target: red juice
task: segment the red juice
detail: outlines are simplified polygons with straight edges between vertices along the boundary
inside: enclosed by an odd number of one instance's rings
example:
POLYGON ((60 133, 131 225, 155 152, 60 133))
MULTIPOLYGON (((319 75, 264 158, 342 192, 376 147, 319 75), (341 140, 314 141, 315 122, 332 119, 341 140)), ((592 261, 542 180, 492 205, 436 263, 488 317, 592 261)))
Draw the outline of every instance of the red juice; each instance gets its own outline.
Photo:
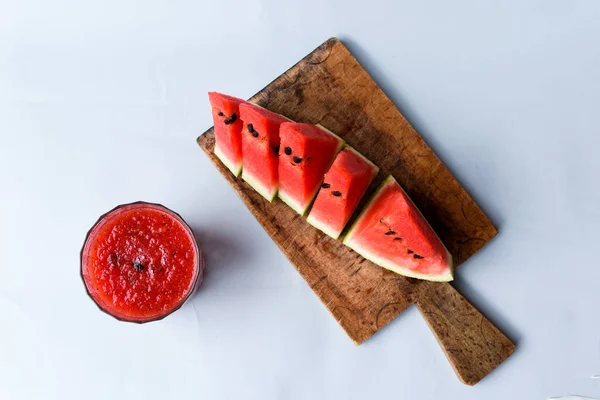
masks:
POLYGON ((189 227, 179 215, 160 205, 140 202, 120 206, 102 216, 88 234, 81 255, 81 273, 88 293, 101 309, 120 320, 140 323, 161 319, 178 309, 195 292, 202 278, 204 262, 202 254, 189 227))

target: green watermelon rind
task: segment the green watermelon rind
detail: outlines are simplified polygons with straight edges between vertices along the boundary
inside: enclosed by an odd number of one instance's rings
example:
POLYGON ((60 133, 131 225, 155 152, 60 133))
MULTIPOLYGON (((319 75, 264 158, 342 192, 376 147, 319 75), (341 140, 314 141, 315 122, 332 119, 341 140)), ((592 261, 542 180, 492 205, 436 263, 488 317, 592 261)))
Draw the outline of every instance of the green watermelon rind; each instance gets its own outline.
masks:
MULTIPOLYGON (((252 188, 260 194, 266 199, 271 203, 278 194, 278 187, 275 187, 271 194, 270 188, 260 183, 258 179, 247 171, 243 169, 243 158, 242 160, 242 172, 241 176, 243 180, 247 182, 252 188)), ((253 106, 271 112, 280 116, 293 123, 293 121, 285 116, 274 112, 265 108, 260 105, 253 102, 248 102, 253 106)))
POLYGON ((238 165, 227 157, 224 154, 217 145, 215 142, 214 152, 215 156, 217 156, 224 165, 232 172, 235 177, 238 177, 242 171, 242 163, 241 159, 238 165))
POLYGON ((242 170, 242 176, 241 174, 242 179, 248 183, 253 189, 271 203, 277 195, 278 191, 276 187, 271 192, 269 187, 263 185, 251 174, 246 170, 242 170))
MULTIPOLYGON (((398 184, 391 174, 384 180, 363 210, 348 231, 343 241, 344 244, 368 260, 382 267, 404 276, 430 281, 447 282, 453 280, 453 260, 451 255, 446 248, 449 262, 447 273, 433 275, 429 274, 421 274, 394 264, 372 253, 358 244, 352 241, 352 235, 357 225, 361 222, 364 215, 369 209, 374 202, 388 185, 393 184, 397 184, 404 192, 404 189, 398 184)), ((424 220, 429 224, 416 206, 415 206, 424 220)), ((440 242, 441 241, 433 229, 432 230, 440 242)), ((412 200, 407 194, 407 198, 412 202, 412 200)))
MULTIPOLYGON (((331 136, 335 138, 339 143, 339 146, 335 155, 336 156, 346 144, 345 140, 343 139, 333 132, 329 130, 329 129, 318 123, 314 126, 316 126, 323 130, 331 136)), ((331 161, 331 165, 335 159, 335 156, 334 159, 331 161)))
POLYGON ((302 216, 307 212, 305 211, 309 208, 310 204, 304 207, 304 206, 296 202, 290 197, 288 197, 286 193, 280 190, 277 195, 277 197, 278 197, 294 211, 302 216))
MULTIPOLYGON (((320 184, 316 186, 316 187, 313 193, 311 194, 310 199, 305 206, 302 205, 294 201, 288 194, 283 191, 279 190, 277 195, 280 199, 301 216, 304 216, 313 203, 320 188, 320 184)), ((327 171, 333 163, 338 154, 345 145, 345 141, 337 135, 326 128, 319 124, 315 125, 330 135, 338 141, 338 146, 327 168, 327 171)))
POLYGON ((346 144, 343 150, 348 150, 360 157, 363 160, 369 164, 373 169, 373 177, 375 177, 379 171, 379 168, 371 161, 362 154, 352 147, 346 144))
POLYGON ((307 218, 307 222, 314 227, 318 229, 329 236, 334 239, 338 239, 342 231, 338 232, 337 232, 330 228, 330 226, 317 219, 313 216, 314 214, 310 213, 307 218))
MULTIPOLYGON (((307 216, 307 222, 313 226, 334 239, 338 239, 343 231, 344 227, 338 232, 334 230, 328 225, 325 222, 318 219, 312 213, 307 216)), ((341 151, 346 150, 350 151, 358 156, 370 165, 372 169, 372 173, 371 180, 378 174, 379 169, 376 165, 355 149, 345 143, 341 151)), ((359 200, 360 201, 366 192, 366 189, 359 200)))

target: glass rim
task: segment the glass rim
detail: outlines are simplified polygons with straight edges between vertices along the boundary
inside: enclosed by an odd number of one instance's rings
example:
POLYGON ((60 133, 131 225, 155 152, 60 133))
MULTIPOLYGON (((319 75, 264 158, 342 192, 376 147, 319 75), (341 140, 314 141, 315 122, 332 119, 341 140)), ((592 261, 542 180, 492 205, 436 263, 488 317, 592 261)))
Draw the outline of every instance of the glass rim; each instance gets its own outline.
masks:
POLYGON ((161 204, 143 201, 135 201, 135 202, 120 204, 108 211, 102 214, 87 232, 80 253, 80 276, 82 280, 87 294, 101 311, 111 316, 120 321, 140 324, 162 320, 163 319, 179 309, 193 296, 202 280, 203 274, 203 255, 192 229, 186 221, 182 218, 180 214, 161 204), (87 269, 87 259, 89 255, 86 251, 91 236, 94 232, 107 217, 119 210, 126 208, 138 208, 143 208, 147 207, 161 210, 177 220, 187 232, 190 237, 193 244, 196 260, 194 278, 188 292, 175 307, 164 313, 153 316, 145 317, 136 319, 123 313, 116 314, 117 310, 110 311, 110 309, 104 307, 94 296, 88 285, 84 272, 84 268, 87 269))

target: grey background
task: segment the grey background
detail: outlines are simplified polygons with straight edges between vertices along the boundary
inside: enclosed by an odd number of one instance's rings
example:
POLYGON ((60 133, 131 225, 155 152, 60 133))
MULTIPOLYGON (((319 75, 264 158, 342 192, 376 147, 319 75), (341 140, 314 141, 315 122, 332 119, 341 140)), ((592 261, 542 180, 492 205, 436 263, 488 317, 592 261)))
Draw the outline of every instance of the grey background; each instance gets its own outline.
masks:
POLYGON ((181 398, 222 399, 362 399, 366 398, 528 400, 570 394, 600 397, 600 381, 588 378, 600 372, 599 280, 597 231, 600 215, 598 110, 600 103, 600 0, 460 1, 209 1, 103 1, 0 1, 0 399, 144 399, 181 398), (456 286, 519 345, 516 354, 474 389, 460 384, 421 316, 412 308, 363 345, 356 348, 195 144, 195 137, 212 124, 206 92, 213 89, 248 98, 330 36, 339 36, 499 227, 500 235, 457 272, 456 286), (208 257, 206 281, 192 302, 165 320, 142 326, 120 323, 99 312, 85 294, 78 273, 78 254, 86 232, 99 215, 117 204, 141 199, 162 203, 181 213, 197 232, 208 257))

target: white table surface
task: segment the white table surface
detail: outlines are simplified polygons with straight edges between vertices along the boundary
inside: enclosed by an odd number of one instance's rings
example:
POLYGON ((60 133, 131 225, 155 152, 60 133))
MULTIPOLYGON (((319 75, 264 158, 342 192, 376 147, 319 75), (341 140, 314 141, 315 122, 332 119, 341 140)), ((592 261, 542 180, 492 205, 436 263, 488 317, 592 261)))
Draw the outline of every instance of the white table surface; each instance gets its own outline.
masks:
POLYGON ((531 400, 571 394, 600 397, 600 381, 588 378, 600 372, 600 266, 597 255, 600 218, 599 160, 600 132, 600 0, 460 1, 212 1, 0 1, 0 7, 0 399, 392 399, 531 400), (460 383, 419 313, 413 307, 360 347, 356 348, 196 145, 194 138, 212 124, 206 92, 213 89, 248 98, 330 36, 340 37, 499 227, 500 235, 457 272, 456 287, 517 343, 517 353, 473 389, 460 383), (99 215, 116 205, 137 200, 160 202, 181 213, 197 232, 208 258, 206 278, 196 298, 166 320, 141 326, 119 322, 100 312, 86 295, 79 275, 79 251, 86 232, 99 215))

